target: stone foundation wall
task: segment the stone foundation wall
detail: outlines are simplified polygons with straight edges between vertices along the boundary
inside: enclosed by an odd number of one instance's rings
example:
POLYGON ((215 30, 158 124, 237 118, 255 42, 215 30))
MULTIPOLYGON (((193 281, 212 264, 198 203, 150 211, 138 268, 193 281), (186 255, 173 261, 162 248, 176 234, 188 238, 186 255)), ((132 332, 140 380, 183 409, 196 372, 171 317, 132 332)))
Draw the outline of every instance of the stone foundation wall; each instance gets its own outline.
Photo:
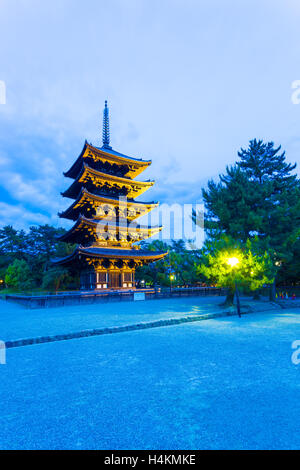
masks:
POLYGON ((132 291, 104 292, 96 292, 60 293, 56 295, 29 296, 15 295, 10 294, 5 296, 6 300, 18 303, 28 308, 41 308, 58 307, 70 305, 82 305, 96 303, 126 301, 134 301, 134 292, 145 292, 145 300, 179 297, 208 296, 222 296, 227 294, 226 289, 218 288, 188 288, 186 289, 176 289, 161 291, 156 291, 153 289, 149 289, 145 290, 139 289, 132 291))

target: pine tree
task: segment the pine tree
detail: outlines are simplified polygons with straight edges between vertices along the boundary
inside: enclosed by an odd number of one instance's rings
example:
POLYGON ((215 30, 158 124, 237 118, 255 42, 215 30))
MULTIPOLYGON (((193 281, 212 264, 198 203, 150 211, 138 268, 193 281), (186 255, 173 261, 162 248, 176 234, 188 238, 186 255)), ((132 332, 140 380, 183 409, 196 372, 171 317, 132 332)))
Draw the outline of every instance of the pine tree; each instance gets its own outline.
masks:
POLYGON ((226 175, 220 175, 220 182, 216 183, 212 180, 208 182, 208 189, 202 191, 204 201, 206 210, 205 215, 205 231, 209 238, 213 239, 217 239, 224 234, 230 235, 237 240, 244 242, 250 237, 254 227, 258 227, 262 223, 263 214, 259 206, 261 201, 265 196, 264 188, 258 188, 256 184, 251 183, 244 172, 236 165, 226 168, 226 175))
POLYGON ((238 153, 240 160, 238 164, 241 169, 245 172, 249 180, 258 182, 261 184, 268 181, 276 182, 276 185, 283 187, 291 186, 296 182, 297 176, 290 173, 296 168, 296 164, 288 164, 285 160, 285 152, 279 153, 281 149, 281 146, 274 148, 274 143, 272 142, 265 143, 261 140, 254 139, 249 142, 249 146, 247 150, 242 148, 238 153))
MULTIPOLYGON (((238 153, 240 160, 234 167, 227 167, 225 175, 220 175, 220 183, 209 182, 207 190, 203 189, 203 196, 207 210, 205 220, 206 233, 210 239, 215 240, 224 234, 232 236, 234 239, 245 243, 247 239, 257 238, 260 245, 261 253, 268 252, 273 262, 273 273, 274 281, 281 265, 290 261, 293 254, 293 246, 299 238, 300 232, 300 184, 296 174, 292 173, 296 166, 289 164, 285 161, 285 152, 280 153, 281 147, 274 148, 274 142, 264 143, 255 139, 250 142, 247 150, 241 149, 238 153)), ((275 283, 272 292, 272 300, 275 296, 275 283)))

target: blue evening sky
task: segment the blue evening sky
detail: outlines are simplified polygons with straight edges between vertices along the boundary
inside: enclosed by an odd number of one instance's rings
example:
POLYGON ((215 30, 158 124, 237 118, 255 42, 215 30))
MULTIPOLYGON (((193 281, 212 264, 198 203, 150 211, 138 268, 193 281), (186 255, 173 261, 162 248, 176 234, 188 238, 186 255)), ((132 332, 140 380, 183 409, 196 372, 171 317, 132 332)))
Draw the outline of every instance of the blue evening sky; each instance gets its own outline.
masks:
POLYGON ((292 82, 300 79, 300 1, 293 0, 83 0, 0 0, 0 79, 6 83, 6 104, 0 104, 0 206, 1 226, 10 223, 19 228, 39 223, 49 223, 59 226, 66 223, 57 217, 57 211, 64 209, 71 201, 59 195, 72 182, 62 176, 81 151, 85 139, 99 146, 101 139, 101 125, 104 100, 108 98, 111 121, 111 143, 114 148, 129 155, 153 160, 153 165, 141 176, 156 179, 156 186, 142 196, 142 200, 159 200, 163 202, 195 202, 201 199, 201 187, 209 177, 215 177, 225 169, 226 164, 235 162, 238 148, 247 146, 249 139, 256 137, 282 144, 290 161, 300 163, 300 106, 292 103, 292 82))

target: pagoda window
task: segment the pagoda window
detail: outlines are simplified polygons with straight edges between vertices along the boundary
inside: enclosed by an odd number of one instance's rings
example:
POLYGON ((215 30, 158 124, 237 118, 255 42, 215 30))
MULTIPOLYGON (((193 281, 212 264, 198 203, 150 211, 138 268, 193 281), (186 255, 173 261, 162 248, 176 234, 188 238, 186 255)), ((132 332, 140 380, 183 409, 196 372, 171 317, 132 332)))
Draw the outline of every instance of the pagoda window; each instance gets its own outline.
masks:
POLYGON ((125 272, 123 276, 123 281, 126 282, 131 282, 132 280, 132 272, 125 272))
POLYGON ((97 285, 97 289, 107 289, 108 285, 108 276, 107 272, 100 272, 96 273, 97 282, 96 287, 97 285))
POLYGON ((123 285, 122 283, 123 288, 132 287, 132 272, 124 272, 123 275, 123 285))
POLYGON ((97 283, 106 283, 107 281, 107 273, 105 272, 98 272, 97 275, 97 283))

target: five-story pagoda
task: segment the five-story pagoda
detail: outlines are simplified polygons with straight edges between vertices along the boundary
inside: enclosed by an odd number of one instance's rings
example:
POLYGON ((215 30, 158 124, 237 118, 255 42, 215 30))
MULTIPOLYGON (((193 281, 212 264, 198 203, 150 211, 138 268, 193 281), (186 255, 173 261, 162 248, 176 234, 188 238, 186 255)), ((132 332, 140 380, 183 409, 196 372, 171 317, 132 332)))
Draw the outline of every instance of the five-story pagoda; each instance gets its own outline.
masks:
POLYGON ((130 157, 115 151, 110 145, 109 122, 109 111, 106 102, 103 117, 103 144, 101 148, 93 146, 86 141, 81 153, 73 165, 64 175, 72 179, 72 183, 62 195, 75 201, 63 212, 58 215, 75 222, 71 229, 59 238, 62 241, 79 244, 72 254, 64 258, 52 260, 55 265, 64 265, 80 271, 80 289, 132 289, 135 285, 134 275, 136 267, 161 259, 168 253, 142 250, 139 246, 133 244, 160 232, 162 226, 150 227, 137 224, 136 219, 157 207, 158 203, 150 203, 135 201, 135 197, 139 196, 153 185, 154 181, 138 181, 134 179, 152 163, 147 161, 130 157))

